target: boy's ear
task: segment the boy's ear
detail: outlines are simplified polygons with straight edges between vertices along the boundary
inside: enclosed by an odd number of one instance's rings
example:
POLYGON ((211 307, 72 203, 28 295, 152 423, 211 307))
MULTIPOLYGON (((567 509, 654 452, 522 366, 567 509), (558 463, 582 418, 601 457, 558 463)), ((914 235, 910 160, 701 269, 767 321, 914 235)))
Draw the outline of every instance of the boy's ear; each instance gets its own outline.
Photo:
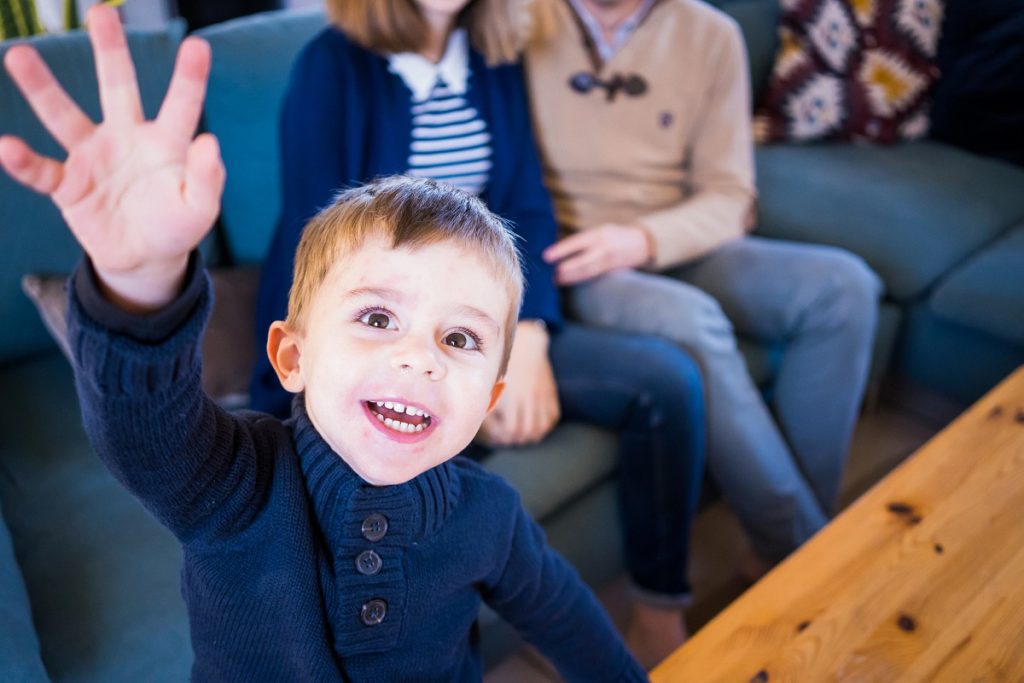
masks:
POLYGON ((491 397, 487 410, 487 414, 491 413, 497 404, 502 394, 505 387, 505 383, 503 379, 499 379, 492 388, 491 397))
POLYGON ((280 382, 285 389, 292 393, 301 392, 304 388, 304 382, 300 373, 301 337, 293 331, 282 321, 275 321, 269 329, 266 350, 271 364, 275 371, 280 382))

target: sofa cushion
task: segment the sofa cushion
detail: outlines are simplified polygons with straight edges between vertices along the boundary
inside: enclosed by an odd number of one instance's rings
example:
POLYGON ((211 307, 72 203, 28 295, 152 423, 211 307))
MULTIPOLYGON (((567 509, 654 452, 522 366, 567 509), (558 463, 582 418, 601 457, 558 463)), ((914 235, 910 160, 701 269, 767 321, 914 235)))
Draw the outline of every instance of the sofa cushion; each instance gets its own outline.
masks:
POLYGON ((104 681, 187 681, 192 657, 185 607, 180 594, 181 551, 175 539, 110 475, 85 441, 69 364, 55 351, 0 371, 0 497, 29 595, 43 660, 53 680, 104 681))
POLYGON ((9 532, 1 514, 0 517, 0 680, 21 683, 43 682, 49 680, 40 657, 40 648, 33 623, 23 578, 13 548, 9 532))
MULTIPOLYGON (((210 271, 214 297, 212 313, 203 334, 202 353, 203 365, 202 369, 204 390, 223 406, 230 409, 247 406, 250 380, 257 350, 251 335, 259 273, 257 267, 245 267, 217 269, 210 271)), ((70 361, 72 354, 67 338, 67 319, 68 296, 65 288, 67 276, 29 274, 22 278, 22 288, 38 309, 40 317, 63 353, 70 361)))
POLYGON ((284 11, 254 15, 221 24, 197 32, 211 44, 213 61, 203 117, 204 127, 218 138, 227 173, 227 180, 222 202, 221 221, 231 258, 237 263, 257 263, 262 261, 274 231, 280 208, 278 117, 292 62, 300 49, 326 23, 321 11, 284 11))
POLYGON ((1024 347, 1024 223, 982 250, 945 277, 935 290, 929 302, 931 310, 940 317, 965 326, 975 328, 1024 347))
POLYGON ((925 301, 909 307, 902 330, 897 358, 899 374, 911 380, 914 384, 953 399, 963 408, 969 406, 1017 368, 1024 364, 1024 346, 995 337, 937 316, 925 301))
POLYGON ((616 468, 617 440, 612 433, 586 424, 568 423, 560 426, 538 445, 518 448, 499 448, 483 462, 487 469, 500 475, 510 482, 520 493, 524 507, 541 522, 610 477, 616 468))
POLYGON ((900 302, 917 298, 945 272, 1024 217, 1024 170, 939 143, 923 141, 885 148, 844 144, 799 145, 772 145, 756 149, 760 208, 758 233, 772 237, 837 245, 862 256, 884 280, 889 296, 900 302))
POLYGON ((787 140, 858 139, 887 143, 922 137, 928 129, 928 93, 939 73, 935 64, 944 0, 916 0, 912 2, 855 2, 848 0, 797 0, 784 3, 780 27, 780 47, 767 89, 763 93, 755 120, 755 138, 770 141, 787 140))
MULTIPOLYGON (((28 272, 70 272, 81 252, 50 199, 27 190, 0 171, 0 296, 0 319, 4 320, 5 332, 0 340, 0 363, 52 347, 52 342, 30 303, 19 291, 20 276, 28 272)), ((94 121, 101 119, 93 60, 87 37, 82 31, 58 36, 45 36, 24 41, 37 49, 65 89, 94 121)), ((136 67, 144 108, 148 116, 154 116, 159 107, 173 68, 174 57, 184 29, 184 23, 174 22, 161 31, 129 31, 129 44, 136 67)), ((63 151, 44 129, 5 71, 0 68, 0 132, 21 136, 37 151, 58 158, 64 158, 63 151)), ((0 59, 14 42, 0 45, 0 59)))

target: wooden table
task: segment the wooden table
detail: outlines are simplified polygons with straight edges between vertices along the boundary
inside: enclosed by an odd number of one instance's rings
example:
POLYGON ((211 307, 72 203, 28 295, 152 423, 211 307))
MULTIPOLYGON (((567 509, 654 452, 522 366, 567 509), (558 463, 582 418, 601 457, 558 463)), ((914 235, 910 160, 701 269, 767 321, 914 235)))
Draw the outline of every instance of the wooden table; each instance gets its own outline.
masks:
POLYGON ((1024 681, 1024 370, 1023 366, 912 456, 706 626, 651 673, 651 681, 736 682, 822 681, 925 682, 1024 681))

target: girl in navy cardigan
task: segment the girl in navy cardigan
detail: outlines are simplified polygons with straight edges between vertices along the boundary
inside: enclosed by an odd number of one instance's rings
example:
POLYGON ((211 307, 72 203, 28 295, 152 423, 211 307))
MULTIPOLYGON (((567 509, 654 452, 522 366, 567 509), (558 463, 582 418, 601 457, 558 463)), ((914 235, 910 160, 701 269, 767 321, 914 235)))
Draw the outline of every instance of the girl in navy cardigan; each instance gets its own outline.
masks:
MULTIPOLYGON (((620 431, 619 477, 627 556, 636 594, 628 641, 643 662, 652 664, 686 636, 681 610, 691 594, 686 574, 689 531, 703 473, 704 429, 702 389, 698 369, 683 351, 656 338, 581 327, 563 319, 552 269, 540 256, 557 236, 551 201, 541 182, 540 166, 532 135, 521 68, 513 62, 524 41, 511 27, 526 26, 517 17, 522 0, 482 0, 455 2, 436 0, 338 0, 326 3, 333 23, 306 46, 295 63, 281 115, 283 209, 262 274, 256 319, 260 345, 271 322, 285 317, 296 245, 306 222, 340 190, 393 172, 433 177, 478 193, 492 211, 511 222, 521 239, 527 285, 503 398, 482 428, 480 439, 492 446, 539 442, 561 418, 584 421, 620 431)), ((263 357, 251 382, 253 407, 285 417, 290 399, 263 357)))

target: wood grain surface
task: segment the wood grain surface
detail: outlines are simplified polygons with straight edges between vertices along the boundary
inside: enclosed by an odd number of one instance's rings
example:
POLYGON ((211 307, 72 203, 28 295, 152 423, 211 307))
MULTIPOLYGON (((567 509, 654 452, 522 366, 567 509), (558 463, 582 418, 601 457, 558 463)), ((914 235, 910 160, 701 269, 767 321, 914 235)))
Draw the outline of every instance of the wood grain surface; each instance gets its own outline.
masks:
POLYGON ((997 681, 1024 683, 1024 371, 1022 367, 903 463, 670 656, 650 675, 654 683, 684 681, 774 682, 997 681))

